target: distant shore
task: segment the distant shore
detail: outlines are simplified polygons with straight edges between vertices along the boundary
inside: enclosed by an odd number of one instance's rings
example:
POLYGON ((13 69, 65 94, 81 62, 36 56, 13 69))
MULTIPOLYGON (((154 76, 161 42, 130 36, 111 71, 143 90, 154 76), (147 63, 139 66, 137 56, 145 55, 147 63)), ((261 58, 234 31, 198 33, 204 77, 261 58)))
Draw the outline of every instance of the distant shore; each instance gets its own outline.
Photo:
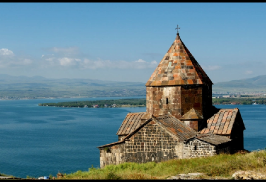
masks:
POLYGON ((41 103, 37 105, 41 106, 45 106, 64 107, 69 107, 88 108, 106 108, 125 107, 145 107, 146 105, 146 99, 144 98, 133 98, 131 99, 119 99, 113 100, 115 99, 109 100, 103 100, 85 101, 77 101, 67 102, 49 103, 41 103))
MULTIPOLYGON (((146 102, 145 98, 141 98, 141 103, 137 104, 133 102, 138 101, 139 98, 140 100, 140 97, 133 96, 128 98, 133 98, 132 99, 122 103, 116 103, 114 100, 113 103, 110 103, 110 100, 101 100, 100 103, 101 101, 100 105, 98 100, 93 103, 81 104, 73 104, 74 102, 70 104, 60 104, 62 105, 55 103, 44 103, 39 105, 42 106, 46 106, 67 107, 92 107, 94 108, 103 107, 144 107, 146 106, 146 102), (103 103, 103 101, 105 102, 107 103, 103 103), (103 105, 106 104, 105 106, 103 105), (115 104, 117 105, 112 105, 115 104)), ((233 98, 212 98, 212 104, 215 105, 266 105, 266 97, 256 97, 258 98, 250 97, 245 97, 237 98, 231 97, 233 98)), ((103 97, 90 97, 74 96, 72 97, 45 97, 25 98, 18 98, 14 99, 6 98, 1 98, 0 101, 13 100, 44 100, 42 99, 46 100, 67 99, 77 99, 79 100, 84 99, 101 98, 105 98, 103 97)), ((111 98, 115 98, 115 100, 122 100, 119 98, 126 98, 128 97, 108 97, 111 98)), ((81 103, 86 101, 75 101, 81 103)), ((91 103, 93 101, 87 101, 91 103)))

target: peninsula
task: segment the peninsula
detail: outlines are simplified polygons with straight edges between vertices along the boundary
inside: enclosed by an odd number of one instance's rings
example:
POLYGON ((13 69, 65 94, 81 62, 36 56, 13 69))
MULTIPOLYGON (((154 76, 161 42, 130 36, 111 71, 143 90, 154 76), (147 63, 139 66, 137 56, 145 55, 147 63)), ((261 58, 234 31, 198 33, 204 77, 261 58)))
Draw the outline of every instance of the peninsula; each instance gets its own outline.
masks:
POLYGON ((74 107, 93 108, 104 108, 123 107, 145 107, 146 105, 146 98, 141 98, 135 99, 126 99, 108 100, 104 100, 86 101, 81 101, 67 102, 49 103, 43 103, 37 104, 40 106, 45 106, 64 107, 74 107))

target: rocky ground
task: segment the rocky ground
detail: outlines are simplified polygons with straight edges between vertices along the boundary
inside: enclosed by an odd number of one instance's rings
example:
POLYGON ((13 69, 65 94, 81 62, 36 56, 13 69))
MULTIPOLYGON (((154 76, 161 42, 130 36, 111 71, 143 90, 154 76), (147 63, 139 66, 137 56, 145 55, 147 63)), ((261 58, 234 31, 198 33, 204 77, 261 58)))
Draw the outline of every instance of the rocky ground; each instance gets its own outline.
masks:
POLYGON ((175 176, 172 176, 166 179, 170 180, 178 180, 201 179, 207 179, 211 180, 216 179, 233 180, 259 180, 266 179, 266 175, 259 172, 253 171, 237 171, 230 177, 219 177, 221 176, 214 177, 210 177, 203 173, 193 173, 183 174, 179 174, 175 176))

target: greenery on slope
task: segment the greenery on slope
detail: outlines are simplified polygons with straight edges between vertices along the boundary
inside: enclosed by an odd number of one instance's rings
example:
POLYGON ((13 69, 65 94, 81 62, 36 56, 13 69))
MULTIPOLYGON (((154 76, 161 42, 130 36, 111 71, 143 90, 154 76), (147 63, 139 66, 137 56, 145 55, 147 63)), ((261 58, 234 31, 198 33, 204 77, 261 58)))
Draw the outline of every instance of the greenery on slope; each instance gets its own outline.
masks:
POLYGON ((74 173, 64 175, 63 179, 165 179, 168 177, 183 173, 193 173, 197 172, 201 173, 205 173, 207 175, 200 177, 204 179, 218 177, 230 179, 233 173, 239 170, 251 170, 265 173, 266 167, 266 150, 261 150, 249 153, 243 154, 224 154, 216 155, 211 157, 199 158, 171 160, 157 163, 153 162, 144 163, 140 164, 136 163, 130 163, 128 162, 117 165, 108 165, 101 169, 92 167, 87 171, 78 171, 74 173))

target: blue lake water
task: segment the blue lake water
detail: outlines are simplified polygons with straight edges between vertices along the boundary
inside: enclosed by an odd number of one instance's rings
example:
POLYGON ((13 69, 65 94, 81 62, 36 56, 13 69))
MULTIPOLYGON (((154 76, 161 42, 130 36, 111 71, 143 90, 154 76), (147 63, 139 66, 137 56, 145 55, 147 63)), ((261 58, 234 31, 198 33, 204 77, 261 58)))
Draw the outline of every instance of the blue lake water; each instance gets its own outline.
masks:
MULTIPOLYGON (((8 174, 23 178, 29 177, 37 177, 51 174, 55 177, 58 172, 65 173, 71 173, 79 170, 86 171, 92 166, 99 167, 99 151, 97 147, 106 144, 114 142, 118 140, 116 133, 123 120, 128 112, 146 112, 146 107, 128 108, 72 108, 44 107, 38 106, 38 103, 51 102, 58 102, 84 100, 89 100, 122 99, 120 98, 108 98, 50 99, 28 100, 0 100, 0 114, 1 118, 0 123, 0 173, 8 174)), ((246 127, 244 134, 244 145, 245 149, 250 150, 264 149, 266 146, 266 105, 218 105, 217 108, 239 108, 246 127)))

